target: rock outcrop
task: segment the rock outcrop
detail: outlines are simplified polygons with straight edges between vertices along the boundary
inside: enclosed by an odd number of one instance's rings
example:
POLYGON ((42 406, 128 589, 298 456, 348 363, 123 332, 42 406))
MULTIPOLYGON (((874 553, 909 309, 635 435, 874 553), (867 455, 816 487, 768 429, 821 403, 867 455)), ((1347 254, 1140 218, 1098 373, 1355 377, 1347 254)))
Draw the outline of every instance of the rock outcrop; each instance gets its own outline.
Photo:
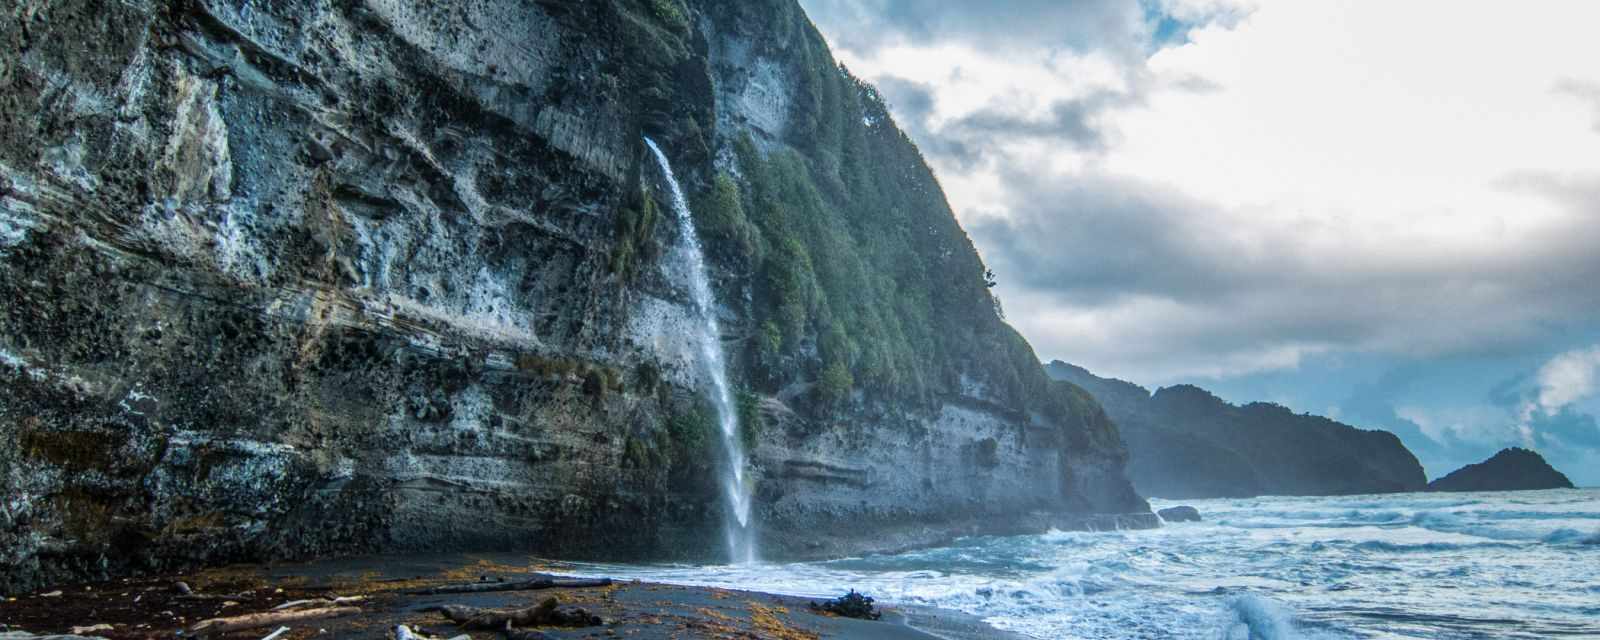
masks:
POLYGON ((1138 524, 1154 518, 1124 477, 1125 450, 1114 426, 1082 390, 1047 379, 1028 345, 996 316, 979 260, 914 147, 894 125, 876 92, 840 70, 794 0, 550 0, 222 2, 215 0, 9 2, 0 12, 0 321, 0 591, 56 580, 220 562, 359 552, 494 548, 603 559, 718 559, 721 517, 700 376, 678 239, 641 138, 658 140, 694 197, 705 231, 758 484, 756 517, 766 553, 788 556, 893 548, 981 529, 1089 525, 1128 514, 1138 524))
POLYGON ((1524 448, 1509 448, 1501 451, 1482 463, 1471 464, 1450 473, 1429 483, 1428 490, 1441 492, 1518 491, 1575 488, 1570 479, 1555 469, 1538 453, 1524 448))
POLYGON ((1260 402, 1237 407, 1196 386, 1181 385, 1150 392, 1130 382, 1097 377, 1080 367, 1057 361, 1046 366, 1052 376, 1081 386, 1096 398, 1117 424, 1130 450, 1129 474, 1140 494, 1171 499, 1281 495, 1337 495, 1418 491, 1426 488, 1426 476, 1419 462, 1397 437, 1385 431, 1364 430, 1319 416, 1295 414, 1282 406, 1260 402))
POLYGON ((1185 522, 1198 522, 1202 521, 1202 516, 1196 508, 1191 506, 1178 506, 1169 508, 1160 509, 1157 514, 1163 521, 1168 523, 1185 522))

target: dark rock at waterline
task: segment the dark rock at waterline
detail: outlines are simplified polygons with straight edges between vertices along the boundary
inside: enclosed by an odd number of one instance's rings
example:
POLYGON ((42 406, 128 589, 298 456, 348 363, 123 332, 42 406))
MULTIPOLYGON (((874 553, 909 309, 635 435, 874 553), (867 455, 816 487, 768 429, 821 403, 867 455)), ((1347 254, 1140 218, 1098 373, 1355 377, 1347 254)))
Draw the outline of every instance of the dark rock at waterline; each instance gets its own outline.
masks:
POLYGON ((1197 386, 1179 385, 1152 392, 1130 382, 1099 377, 1080 367, 1056 360, 1045 367, 1050 376, 1076 384, 1092 394, 1118 426, 1130 452, 1128 474, 1141 495, 1173 499, 1186 499, 1272 495, 1339 495, 1420 491, 1426 487, 1426 474, 1417 459, 1392 432, 1364 430, 1323 417, 1296 413, 1280 405, 1258 402, 1240 406, 1232 404, 1197 386))
POLYGON ((1179 506, 1159 510, 1158 513, 1162 520, 1169 523, 1180 522, 1198 522, 1202 521, 1201 515, 1197 509, 1191 506, 1179 506))
POLYGON ((849 618, 868 620, 877 620, 881 619, 881 613, 874 606, 874 598, 861 594, 851 588, 847 594, 821 603, 811 602, 809 606, 814 610, 849 618))
POLYGON ((1509 491, 1574 488, 1572 482, 1563 474, 1555 469, 1538 453, 1524 448, 1509 448, 1499 452, 1484 462, 1468 465, 1430 483, 1427 490, 1445 492, 1509 491))

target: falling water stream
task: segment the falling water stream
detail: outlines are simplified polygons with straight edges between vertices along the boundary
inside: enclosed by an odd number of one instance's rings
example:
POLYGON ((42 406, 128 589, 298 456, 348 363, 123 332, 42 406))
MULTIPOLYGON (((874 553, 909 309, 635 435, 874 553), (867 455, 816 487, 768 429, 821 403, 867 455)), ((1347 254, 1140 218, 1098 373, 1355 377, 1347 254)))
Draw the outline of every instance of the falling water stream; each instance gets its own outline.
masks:
POLYGON ((720 330, 702 247, 693 222, 692 213, 666 156, 652 140, 646 138, 645 142, 658 162, 672 196, 671 204, 683 231, 683 239, 690 263, 689 276, 691 293, 700 321, 695 341, 700 349, 701 361, 712 384, 712 398, 716 413, 726 464, 722 471, 721 483, 730 514, 725 525, 725 536, 731 562, 755 562, 756 554, 753 532, 750 521, 751 489, 746 467, 746 455, 740 436, 732 393, 729 387, 720 330))

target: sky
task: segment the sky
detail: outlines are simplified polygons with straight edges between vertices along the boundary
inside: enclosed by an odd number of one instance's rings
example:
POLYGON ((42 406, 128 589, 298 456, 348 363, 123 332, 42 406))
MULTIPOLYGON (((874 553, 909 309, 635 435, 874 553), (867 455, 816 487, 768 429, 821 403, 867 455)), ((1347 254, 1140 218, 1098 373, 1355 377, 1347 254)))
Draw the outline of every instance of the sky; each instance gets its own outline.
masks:
POLYGON ((1535 448, 1581 485, 1600 486, 1600 90, 1600 3, 1584 0, 1509 3, 1414 0, 1402 3, 1217 0, 988 0, 800 0, 843 64, 881 89, 899 123, 922 149, 986 263, 996 272, 1007 316, 1045 360, 1060 359, 1150 387, 1194 382, 1236 402, 1263 400, 1400 435, 1434 477, 1513 445, 1535 448))

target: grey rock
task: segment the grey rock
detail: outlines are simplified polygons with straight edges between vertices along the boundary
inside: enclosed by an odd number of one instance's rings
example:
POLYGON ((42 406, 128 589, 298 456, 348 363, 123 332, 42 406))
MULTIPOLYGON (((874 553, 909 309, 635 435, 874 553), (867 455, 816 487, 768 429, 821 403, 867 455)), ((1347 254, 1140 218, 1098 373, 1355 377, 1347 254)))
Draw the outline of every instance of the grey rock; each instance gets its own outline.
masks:
MULTIPOLYGON (((702 456, 671 455, 670 424, 700 404, 705 386, 685 327, 695 318, 672 257, 678 230, 664 223, 638 239, 643 257, 631 275, 615 272, 619 222, 655 174, 642 160, 644 132, 666 145, 685 180, 701 182, 729 161, 733 143, 748 134, 765 150, 784 150, 809 49, 822 44, 793 0, 688 3, 693 21, 681 33, 643 22, 625 3, 477 0, 449 3, 403 0, 245 2, 64 0, 0 7, 0 567, 0 590, 21 591, 44 583, 230 562, 357 553, 503 549, 594 559, 719 559, 721 511, 712 464, 702 456)), ((829 555, 926 544, 970 531, 1149 526, 1153 517, 1125 479, 1121 438, 1093 404, 1047 419, 977 383, 950 397, 857 402, 823 419, 792 398, 761 397, 768 424, 753 447, 763 551, 776 556, 829 555)), ((718 266, 729 342, 754 331, 736 269, 718 266)))
POLYGON ((1186 522, 1199 522, 1203 520, 1200 513, 1195 507, 1189 506, 1177 506, 1157 511, 1157 515, 1164 521, 1169 523, 1186 522))

